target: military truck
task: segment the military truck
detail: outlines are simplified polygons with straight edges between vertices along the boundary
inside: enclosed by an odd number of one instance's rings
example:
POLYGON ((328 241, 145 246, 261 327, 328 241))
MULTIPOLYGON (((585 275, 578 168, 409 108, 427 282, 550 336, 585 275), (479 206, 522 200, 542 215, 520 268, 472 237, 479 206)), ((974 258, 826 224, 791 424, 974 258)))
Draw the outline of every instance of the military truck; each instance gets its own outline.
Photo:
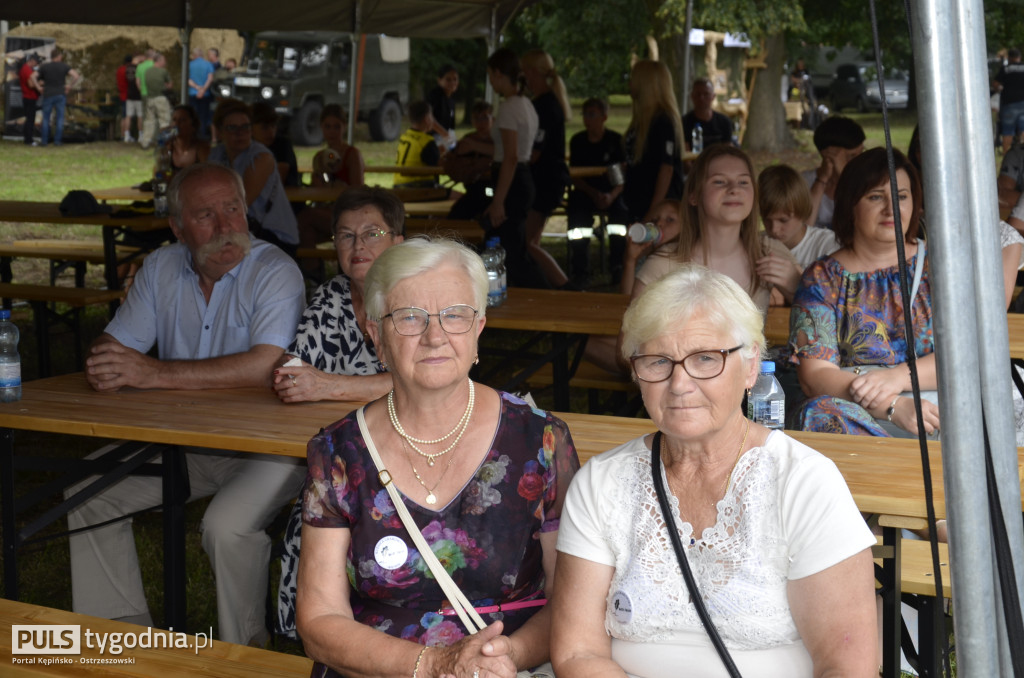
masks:
POLYGON ((358 120, 368 121, 372 138, 376 141, 397 139, 401 132, 403 103, 408 101, 409 69, 409 39, 367 34, 361 48, 360 36, 341 32, 315 31, 288 32, 268 31, 254 35, 243 66, 228 74, 220 72, 214 91, 221 97, 234 97, 250 103, 267 100, 281 116, 290 116, 291 141, 297 145, 318 145, 323 141, 318 118, 326 104, 340 104, 348 112, 352 70, 352 54, 362 54, 362 70, 357 75, 358 120))

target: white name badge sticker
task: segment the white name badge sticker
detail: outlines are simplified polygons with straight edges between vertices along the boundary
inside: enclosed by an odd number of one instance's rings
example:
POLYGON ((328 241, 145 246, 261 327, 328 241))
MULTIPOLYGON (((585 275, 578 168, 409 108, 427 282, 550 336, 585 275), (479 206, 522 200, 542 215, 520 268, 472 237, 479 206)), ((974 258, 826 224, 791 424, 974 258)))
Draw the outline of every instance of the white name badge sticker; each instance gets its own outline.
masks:
POLYGON ((405 542, 399 537, 393 535, 389 535, 380 539, 377 543, 374 550, 374 557, 376 562, 383 568, 389 570, 394 570, 403 566, 408 558, 409 551, 405 542))
POLYGON ((618 622, 622 624, 626 624, 630 623, 632 616, 632 603, 630 598, 626 592, 619 590, 614 595, 611 603, 613 615, 618 622))

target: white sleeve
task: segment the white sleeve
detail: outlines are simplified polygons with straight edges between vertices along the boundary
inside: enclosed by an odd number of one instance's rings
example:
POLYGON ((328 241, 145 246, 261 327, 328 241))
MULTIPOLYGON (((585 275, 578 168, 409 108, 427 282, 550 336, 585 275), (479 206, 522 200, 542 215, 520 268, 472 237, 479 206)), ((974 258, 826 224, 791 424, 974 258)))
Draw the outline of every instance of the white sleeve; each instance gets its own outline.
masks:
POLYGON ((800 579, 822 571, 875 544, 875 539, 862 517, 842 476, 833 462, 822 455, 814 453, 795 460, 793 468, 784 480, 780 492, 783 531, 789 543, 789 579, 800 579))
POLYGON ((603 527, 607 522, 601 514, 601 502, 608 502, 608 493, 600 491, 600 463, 594 464, 598 460, 593 459, 581 467, 570 485, 562 511, 557 542, 557 551, 608 566, 615 566, 615 555, 603 527))

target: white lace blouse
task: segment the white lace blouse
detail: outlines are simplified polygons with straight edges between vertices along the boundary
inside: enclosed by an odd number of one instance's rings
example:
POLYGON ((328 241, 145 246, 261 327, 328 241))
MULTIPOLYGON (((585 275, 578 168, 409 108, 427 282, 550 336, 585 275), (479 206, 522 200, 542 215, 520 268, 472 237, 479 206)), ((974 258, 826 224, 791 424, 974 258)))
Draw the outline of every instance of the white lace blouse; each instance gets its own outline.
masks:
MULTIPOLYGON (((738 460, 727 495, 718 504, 718 522, 698 536, 678 515, 678 502, 672 497, 674 516, 696 581, 715 624, 744 676, 811 676, 811 662, 798 633, 788 605, 786 582, 820 572, 876 543, 860 515, 839 471, 829 459, 780 432, 771 432, 764 446, 751 449, 738 460)), ((612 656, 630 676, 676 676, 685 664, 688 676, 726 675, 692 604, 671 546, 651 480, 650 453, 642 437, 590 460, 578 473, 567 496, 558 538, 559 551, 615 568, 608 595, 605 628, 612 637, 612 656)))

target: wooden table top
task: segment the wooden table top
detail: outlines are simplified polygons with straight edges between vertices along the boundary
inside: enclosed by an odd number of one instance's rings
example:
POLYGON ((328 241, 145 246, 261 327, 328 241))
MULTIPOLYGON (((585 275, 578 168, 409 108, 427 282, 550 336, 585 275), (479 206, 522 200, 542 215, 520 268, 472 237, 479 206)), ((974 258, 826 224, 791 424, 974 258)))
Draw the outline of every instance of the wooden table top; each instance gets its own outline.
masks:
MULTIPOLYGON (((281 404, 269 389, 238 389, 195 391, 128 391, 110 394, 94 393, 80 373, 24 383, 22 401, 0 404, 0 426, 91 437, 119 438, 304 457, 308 439, 323 426, 341 418, 361 404, 349 402, 281 404)), ((926 516, 917 442, 913 440, 796 432, 787 433, 831 458, 843 474, 861 511, 911 517, 926 516)), ((569 426, 581 461, 654 430, 651 420, 571 413, 557 413, 569 426)), ((937 516, 945 517, 940 443, 932 442, 930 448, 937 516)), ((1018 449, 1019 469, 1024 465, 1024 449, 1018 449)))
MULTIPOLYGON (((430 176, 437 176, 445 174, 443 167, 435 166, 402 167, 394 165, 366 165, 363 173, 372 174, 388 174, 399 173, 407 175, 430 176)), ((569 166, 569 175, 574 178, 595 177, 604 175, 607 171, 607 166, 569 166)), ((298 172, 303 173, 312 173, 312 163, 307 163, 298 166, 298 172)))
MULTIPOLYGON (((142 634, 148 630, 144 627, 0 598, 0 654, 9 658, 2 672, 4 676, 97 676, 102 675, 165 678, 176 676, 211 677, 288 677, 303 678, 309 675, 313 664, 309 658, 238 645, 217 640, 209 644, 205 637, 187 636, 191 647, 124 648, 120 654, 110 653, 111 634, 142 634), (70 664, 20 664, 10 661, 17 657, 46 657, 50 655, 13 655, 12 625, 31 625, 46 624, 79 625, 81 655, 51 655, 71 660, 70 664), (131 664, 89 664, 80 662, 79 658, 116 658, 135 659, 131 664), (99 652, 97 633, 104 640, 106 652, 99 652), (87 642, 86 631, 92 632, 87 642)), ((172 638, 177 642, 184 640, 184 634, 177 634, 172 638)), ((153 635, 166 632, 154 630, 153 635)))
POLYGON ((509 288, 507 301, 500 306, 487 308, 487 326, 492 328, 534 331, 545 331, 612 336, 618 335, 623 315, 628 305, 629 297, 623 294, 513 288, 509 288))
POLYGON ((407 216, 426 217, 447 217, 456 200, 448 199, 446 200, 441 200, 422 202, 404 202, 406 212, 407 216))
POLYGON ((105 214, 86 216, 63 216, 60 212, 58 203, 2 200, 0 204, 0 221, 11 222, 92 225, 113 227, 118 226, 129 227, 135 230, 157 230, 168 227, 168 218, 149 215, 126 217, 115 217, 105 214))

